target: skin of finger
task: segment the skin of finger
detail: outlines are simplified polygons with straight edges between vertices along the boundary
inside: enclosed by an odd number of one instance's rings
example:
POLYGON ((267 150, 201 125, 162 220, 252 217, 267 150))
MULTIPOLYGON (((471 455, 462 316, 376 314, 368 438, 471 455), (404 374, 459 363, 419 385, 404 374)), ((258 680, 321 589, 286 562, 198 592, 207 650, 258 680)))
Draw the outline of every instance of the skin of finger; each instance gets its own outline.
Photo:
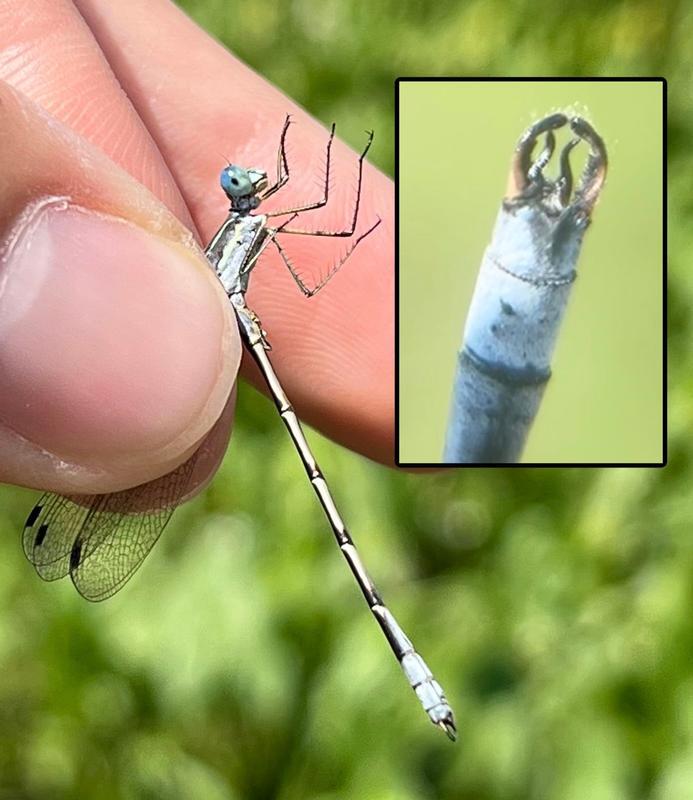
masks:
POLYGON ((159 198, 185 226, 192 229, 193 225, 189 212, 160 152, 116 78, 83 18, 70 0, 5 0, 0 5, 0 79, 5 81, 81 136, 94 144, 159 198))
MULTIPOLYGON (((273 198, 270 208, 314 199, 322 193, 315 178, 324 157, 327 132, 301 109, 230 54, 167 0, 111 3, 106 0, 76 0, 76 4, 106 54, 113 69, 167 160, 203 237, 209 237, 226 214, 226 199, 216 188, 223 153, 240 165, 263 167, 273 174, 280 131, 287 112, 295 121, 288 136, 291 177, 288 186, 273 198)), ((359 231, 381 216, 383 223, 360 246, 322 294, 308 300, 298 291, 289 273, 271 252, 253 276, 248 299, 270 333, 276 370, 302 417, 335 439, 371 457, 389 464, 393 458, 394 342, 393 183, 374 168, 366 164, 359 231)), ((301 216, 301 227, 340 228, 350 216, 356 172, 356 154, 336 140, 333 150, 333 193, 327 208, 301 216)), ((296 265, 327 269, 347 240, 333 240, 284 235, 282 239, 296 265)))
MULTIPOLYGON (((128 220, 179 247, 190 251, 191 270, 199 269, 201 276, 208 277, 207 266, 189 231, 147 190, 100 152, 5 84, 0 84, 0 230, 7 231, 25 208, 37 198, 68 194, 72 204, 128 220)), ((2 426, 0 438, 0 479, 63 492, 113 491, 130 485, 148 480, 173 468, 187 458, 221 414, 230 392, 240 351, 235 321, 229 312, 224 293, 210 274, 210 288, 219 295, 220 328, 226 332, 215 341, 218 376, 207 398, 202 397, 200 411, 194 415, 187 430, 173 441, 152 453, 143 453, 128 474, 111 472, 102 465, 89 467, 60 458, 59 454, 47 453, 6 426, 2 426)), ((216 432, 219 447, 223 447, 225 437, 216 432)), ((106 366, 104 384, 109 379, 106 366)))

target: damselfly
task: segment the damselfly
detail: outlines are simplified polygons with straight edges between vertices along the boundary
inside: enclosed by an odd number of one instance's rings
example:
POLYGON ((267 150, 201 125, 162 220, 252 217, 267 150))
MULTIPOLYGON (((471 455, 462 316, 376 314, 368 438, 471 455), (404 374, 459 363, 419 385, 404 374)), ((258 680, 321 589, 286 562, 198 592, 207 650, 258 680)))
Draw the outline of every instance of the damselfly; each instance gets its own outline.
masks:
POLYGON ((445 463, 510 463, 518 461, 551 372, 551 358, 574 279, 582 241, 606 177, 607 155, 603 141, 591 125, 581 117, 555 113, 535 122, 522 135, 513 154, 508 190, 500 209, 491 241, 483 257, 458 356, 443 458, 445 463), (556 147, 554 131, 568 125, 574 135, 560 151, 558 178, 551 180, 544 173, 556 147), (574 190, 569 153, 583 140, 589 147, 586 165, 574 190), (533 162, 532 155, 539 137, 545 135, 545 144, 533 162))
MULTIPOLYGON (((325 181, 321 198, 313 202, 265 214, 255 213, 261 203, 286 185, 290 177, 286 151, 286 136, 291 120, 287 117, 280 136, 275 182, 269 186, 266 171, 229 164, 222 171, 220 181, 231 207, 227 218, 204 251, 225 290, 235 312, 244 345, 259 367, 343 554, 373 614, 430 720, 454 740, 456 732, 452 711, 439 684, 382 599, 361 560, 322 473, 305 438, 301 425, 268 357, 269 342, 258 317, 246 303, 246 293, 253 268, 267 247, 274 246, 300 289, 308 298, 322 289, 336 273, 357 245, 381 223, 378 218, 363 232, 356 236, 364 162, 373 137, 372 131, 358 160, 358 177, 353 211, 349 224, 342 230, 304 230, 290 225, 303 212, 320 208, 328 203, 331 151, 335 129, 333 124, 326 148, 325 181), (322 278, 311 286, 297 273, 278 237, 286 235, 341 237, 351 240, 347 251, 322 278), (272 227, 271 218, 286 217, 286 221, 272 227)), ((190 484, 195 456, 168 475, 130 490, 95 496, 67 496, 44 494, 29 515, 23 535, 24 552, 42 579, 53 580, 69 575, 80 594, 91 601, 106 599, 123 587, 149 553, 190 484)))

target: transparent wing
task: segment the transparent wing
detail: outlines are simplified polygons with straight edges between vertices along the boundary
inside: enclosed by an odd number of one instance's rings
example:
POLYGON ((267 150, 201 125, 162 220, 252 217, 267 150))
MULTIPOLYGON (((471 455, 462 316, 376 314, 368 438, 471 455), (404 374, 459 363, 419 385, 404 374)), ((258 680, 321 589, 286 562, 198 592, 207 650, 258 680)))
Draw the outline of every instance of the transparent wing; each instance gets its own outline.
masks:
POLYGON ((70 574, 74 585, 82 596, 91 601, 103 600, 117 592, 135 572, 158 539, 177 506, 188 490, 197 457, 197 452, 177 469, 158 479, 128 490, 109 494, 92 496, 44 494, 28 517, 23 536, 24 553, 44 580, 54 580, 70 574))
POLYGON ((25 524, 22 542, 25 555, 43 579, 49 581, 63 577, 69 573, 69 558, 72 547, 87 518, 108 495, 84 496, 75 495, 65 496, 49 493, 45 493, 39 500, 30 513, 25 524))

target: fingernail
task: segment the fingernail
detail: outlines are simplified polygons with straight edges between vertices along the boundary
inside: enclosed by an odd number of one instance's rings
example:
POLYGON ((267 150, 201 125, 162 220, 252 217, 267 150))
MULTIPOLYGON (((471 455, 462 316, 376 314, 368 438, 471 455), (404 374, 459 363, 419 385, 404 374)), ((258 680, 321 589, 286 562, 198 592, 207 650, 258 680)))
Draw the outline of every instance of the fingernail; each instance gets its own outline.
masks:
POLYGON ((17 220, 0 253, 0 422, 37 445, 69 462, 116 469, 140 460, 162 459, 168 451, 183 451, 207 432, 223 409, 240 357, 240 347, 220 288, 200 251, 159 237, 121 219, 91 212, 58 197, 35 203, 17 220))

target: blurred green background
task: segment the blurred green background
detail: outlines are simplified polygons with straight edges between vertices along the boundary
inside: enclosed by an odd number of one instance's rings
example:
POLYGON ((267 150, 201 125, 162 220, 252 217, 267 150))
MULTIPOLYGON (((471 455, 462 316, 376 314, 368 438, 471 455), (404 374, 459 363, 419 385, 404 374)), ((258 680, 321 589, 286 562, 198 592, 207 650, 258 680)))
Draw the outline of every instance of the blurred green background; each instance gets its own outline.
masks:
MULTIPOLYGON (((569 109, 588 118, 605 140, 610 162, 607 182, 583 245, 578 272, 553 358, 553 372, 521 460, 525 463, 658 463, 663 459, 663 299, 662 84, 652 82, 404 82, 400 84, 400 133, 399 412, 400 460, 405 463, 440 463, 458 352, 475 282, 506 188, 511 156, 522 132, 531 123, 553 111, 569 109)), ((548 174, 556 176, 559 151, 571 136, 562 128, 548 174)), ((573 151, 571 161, 576 179, 584 165, 586 144, 573 151)))
MULTIPOLYGON (((213 0, 183 4, 204 27, 326 123, 334 119, 356 148, 367 125, 378 132, 372 157, 384 170, 393 171, 393 78, 403 74, 665 74, 670 77, 670 464, 665 470, 464 470, 416 476, 385 470, 312 435, 319 458, 385 596, 435 670, 456 710, 461 739, 454 746, 426 721, 351 581, 269 402, 244 385, 230 457, 206 493, 177 512, 169 530, 131 584, 107 604, 89 605, 67 584, 42 584, 20 554, 19 532, 36 493, 3 487, 0 508, 0 798, 15 800, 111 799, 298 800, 689 800, 693 799, 693 536, 693 369, 691 196, 693 16, 689 5, 585 2, 566 9, 551 2, 421 4, 402 0, 365 4, 255 1, 241 6, 213 0)), ((609 264, 584 271, 603 275, 609 264)))

